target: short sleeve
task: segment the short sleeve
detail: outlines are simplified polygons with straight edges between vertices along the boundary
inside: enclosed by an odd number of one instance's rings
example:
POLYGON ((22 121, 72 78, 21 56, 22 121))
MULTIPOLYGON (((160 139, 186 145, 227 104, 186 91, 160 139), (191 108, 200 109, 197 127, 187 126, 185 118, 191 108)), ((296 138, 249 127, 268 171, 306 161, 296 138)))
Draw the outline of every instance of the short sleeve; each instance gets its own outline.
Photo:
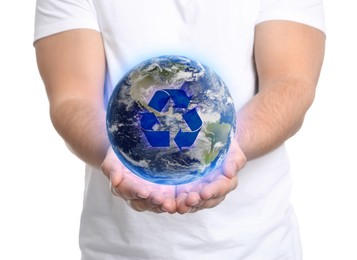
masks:
POLYGON ((91 0, 37 0, 36 5, 35 18, 34 41, 47 36, 67 30, 83 28, 88 29, 99 30, 99 26, 95 9, 91 0))
POLYGON ((323 4, 323 0, 261 0, 260 10, 256 24, 266 21, 273 20, 285 20, 297 22, 305 24, 316 28, 322 31, 325 31, 324 11, 323 4))

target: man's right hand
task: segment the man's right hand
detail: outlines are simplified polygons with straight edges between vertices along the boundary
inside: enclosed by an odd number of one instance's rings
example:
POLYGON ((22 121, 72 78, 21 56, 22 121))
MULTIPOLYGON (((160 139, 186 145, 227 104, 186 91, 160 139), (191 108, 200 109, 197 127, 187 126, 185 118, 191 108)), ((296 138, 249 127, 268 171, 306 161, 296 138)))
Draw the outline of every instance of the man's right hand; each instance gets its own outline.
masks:
POLYGON ((138 177, 123 165, 118 158, 111 147, 110 147, 107 152, 105 159, 101 167, 102 171, 110 179, 110 188, 113 194, 125 200, 128 205, 135 210, 140 212, 145 211, 151 211, 157 213, 167 212, 170 213, 176 213, 175 186, 163 185, 152 183, 138 177))

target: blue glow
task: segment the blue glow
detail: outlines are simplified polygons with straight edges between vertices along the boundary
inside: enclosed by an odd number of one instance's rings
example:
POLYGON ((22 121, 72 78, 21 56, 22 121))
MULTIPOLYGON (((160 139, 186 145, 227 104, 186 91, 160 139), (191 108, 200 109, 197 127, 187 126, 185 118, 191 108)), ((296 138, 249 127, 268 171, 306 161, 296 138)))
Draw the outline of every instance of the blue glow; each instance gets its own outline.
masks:
POLYGON ((191 182, 207 175, 222 162, 229 148, 230 143, 235 131, 235 110, 233 102, 228 90, 221 79, 211 70, 198 62, 182 56, 161 56, 144 61, 129 71, 117 84, 109 100, 107 111, 107 128, 109 139, 114 150, 118 157, 129 170, 141 177, 155 183, 171 185, 176 185, 191 182))

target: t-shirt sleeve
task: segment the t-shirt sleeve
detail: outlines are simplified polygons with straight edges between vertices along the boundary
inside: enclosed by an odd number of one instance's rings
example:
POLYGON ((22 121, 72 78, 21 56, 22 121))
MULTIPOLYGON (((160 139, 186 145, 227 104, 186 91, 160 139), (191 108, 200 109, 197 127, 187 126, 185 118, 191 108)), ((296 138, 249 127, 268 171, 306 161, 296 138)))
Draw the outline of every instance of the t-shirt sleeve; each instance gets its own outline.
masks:
POLYGON ((305 24, 316 28, 322 31, 325 31, 323 0, 262 0, 261 3, 259 15, 256 23, 258 24, 265 21, 274 20, 284 20, 297 22, 305 24))
POLYGON ((99 31, 99 27, 95 9, 91 0, 37 0, 36 6, 35 17, 34 40, 35 41, 41 38, 57 33, 73 29, 91 29, 99 31))

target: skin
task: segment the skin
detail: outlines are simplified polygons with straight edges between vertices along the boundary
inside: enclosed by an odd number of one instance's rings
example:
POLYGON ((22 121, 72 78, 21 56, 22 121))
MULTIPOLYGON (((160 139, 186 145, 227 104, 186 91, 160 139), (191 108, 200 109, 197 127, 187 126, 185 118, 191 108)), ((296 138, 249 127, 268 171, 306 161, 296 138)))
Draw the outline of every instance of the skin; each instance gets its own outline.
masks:
POLYGON ((223 201, 226 195, 238 186, 238 171, 243 168, 246 162, 273 150, 297 132, 302 124, 305 114, 313 101, 324 54, 325 35, 321 31, 302 24, 285 21, 270 21, 256 25, 254 54, 259 81, 259 91, 237 114, 237 132, 228 154, 221 167, 203 181, 177 186, 158 185, 142 180, 125 168, 117 158, 110 147, 106 132, 103 98, 103 91, 105 72, 105 55, 100 34, 96 31, 83 29, 67 31, 40 39, 35 44, 37 59, 39 70, 46 88, 50 106, 50 114, 54 127, 65 141, 72 152, 85 162, 101 170, 110 180, 113 193, 127 201, 134 210, 143 211, 178 213, 183 214, 217 206, 223 201))

